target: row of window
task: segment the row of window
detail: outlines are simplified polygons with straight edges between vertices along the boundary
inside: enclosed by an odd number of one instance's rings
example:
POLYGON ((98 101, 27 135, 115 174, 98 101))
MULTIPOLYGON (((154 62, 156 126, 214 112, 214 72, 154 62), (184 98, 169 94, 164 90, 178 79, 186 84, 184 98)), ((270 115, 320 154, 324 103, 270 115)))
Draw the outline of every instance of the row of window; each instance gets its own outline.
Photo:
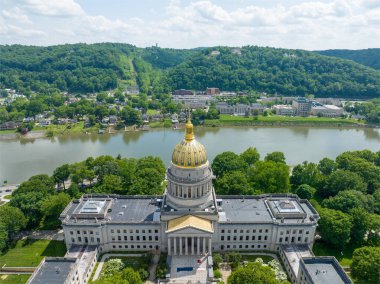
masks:
MULTIPOLYGON (((94 234, 94 231, 90 230, 88 232, 89 235, 93 235, 94 234)), ((87 235, 87 230, 83 230, 82 233, 85 235, 87 235)), ((79 230, 77 230, 77 234, 81 234, 81 231, 79 230)), ((70 235, 73 235, 74 233, 74 231, 70 231, 70 235)), ((97 230, 95 233, 97 235, 99 235, 99 233, 97 230)))
MULTIPOLYGON (((284 240, 281 236, 279 239, 279 243, 283 243, 283 239, 284 241, 284 243, 288 243, 289 241, 289 237, 285 237, 284 240)), ((302 241, 302 237, 300 236, 297 238, 297 242, 301 242, 302 241)), ((291 237, 291 243, 294 243, 295 241, 295 237, 291 237)), ((304 242, 307 243, 308 241, 308 237, 305 237, 304 242)))
POLYGON ((267 247, 267 245, 263 245, 257 244, 259 245, 225 245, 227 246, 221 245, 221 250, 228 249, 237 249, 237 248, 241 249, 245 248, 246 249, 259 249, 261 248, 266 249, 267 247))
MULTIPOLYGON (((229 229, 225 230, 227 229, 221 229, 221 232, 222 234, 226 232, 229 233, 233 232, 234 234, 238 233, 238 230, 236 229, 233 230, 229 229)), ((267 233, 269 232, 269 229, 263 229, 255 230, 257 229, 252 229, 252 233, 256 233, 258 230, 258 233, 263 233, 264 230, 266 234, 267 233)), ((241 229, 240 231, 239 229, 239 233, 241 233, 241 234, 245 232, 246 233, 250 233, 251 231, 249 229, 245 230, 241 229)))
MULTIPOLYGON (((295 228, 292 232, 292 234, 297 234, 297 230, 295 228)), ((291 232, 291 230, 286 230, 286 234, 289 235, 291 232)), ((298 230, 298 234, 302 234, 303 232, 302 228, 301 230, 298 230)), ((280 235, 284 235, 284 231, 280 231, 280 235)), ((309 233, 309 231, 306 231, 305 234, 308 235, 309 233)))
MULTIPOLYGON (((122 230, 125 235, 129 230, 129 233, 134 233, 134 231, 137 235, 138 234, 140 233, 140 229, 136 229, 135 231, 132 229, 126 230, 128 229, 120 230, 122 229, 110 229, 111 234, 115 233, 115 232, 119 234, 120 234, 122 230)), ((141 229, 141 233, 147 233, 151 234, 154 230, 154 233, 159 233, 159 230, 157 229, 153 230, 149 229, 148 230, 144 229, 141 229)))
MULTIPOLYGON (((134 248, 139 249, 153 249, 153 245, 124 245, 125 246, 121 245, 112 245, 112 248, 115 249, 119 248, 120 249, 136 249, 134 248)), ((159 248, 159 246, 155 246, 155 249, 158 250, 159 248)))
MULTIPOLYGON (((84 243, 88 243, 89 242, 89 238, 88 237, 84 237, 84 239, 83 237, 84 243)), ((90 237, 90 242, 93 243, 95 242, 95 238, 94 237, 90 237)), ((82 241, 82 237, 79 236, 78 238, 78 242, 81 243, 82 241)), ((98 243, 100 243, 100 238, 96 238, 96 243, 100 244, 98 243)), ((75 238, 72 237, 71 240, 72 243, 75 243, 75 238)))
MULTIPOLYGON (((233 240, 234 241, 238 241, 236 240, 242 241, 244 240, 244 236, 229 236, 229 235, 225 237, 223 234, 220 238, 221 241, 225 241, 223 240, 229 241, 233 240)), ((259 235, 258 237, 257 235, 257 240, 259 241, 264 240, 265 242, 268 238, 268 236, 267 235, 263 236, 259 235)), ((256 240, 256 235, 252 235, 250 239, 250 236, 245 236, 245 240, 247 241, 251 240, 254 241, 256 240)))
POLYGON ((115 241, 116 239, 119 241, 122 241, 122 238, 125 241, 141 241, 139 240, 145 241, 147 240, 152 241, 154 236, 154 238, 155 241, 159 241, 159 236, 157 235, 155 236, 149 235, 151 236, 135 236, 135 239, 134 236, 129 236, 129 238, 128 240, 128 236, 116 236, 118 237, 114 236, 111 237, 112 241, 115 241))

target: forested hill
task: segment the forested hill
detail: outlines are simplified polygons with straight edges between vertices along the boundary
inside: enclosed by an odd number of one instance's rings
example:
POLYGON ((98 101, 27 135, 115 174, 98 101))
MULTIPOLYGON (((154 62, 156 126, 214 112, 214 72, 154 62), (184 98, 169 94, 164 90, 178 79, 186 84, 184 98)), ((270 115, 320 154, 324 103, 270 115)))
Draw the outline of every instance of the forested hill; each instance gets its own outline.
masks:
POLYGON ((137 84, 144 93, 153 92, 158 93, 171 91, 180 88, 203 90, 207 87, 213 86, 228 91, 238 91, 249 90, 286 95, 300 95, 311 94, 322 97, 380 97, 380 71, 348 60, 330 57, 307 51, 248 46, 240 48, 221 47, 190 49, 165 49, 157 47, 141 48, 126 44, 100 43, 102 44, 80 44, 39 47, 15 45, 9 46, 0 46, 0 88, 13 88, 28 95, 31 91, 51 93, 57 90, 81 93, 109 90, 118 87, 123 88, 137 84))
POLYGON ((340 49, 332 50, 316 51, 317 53, 328 56, 339 57, 339 58, 348 59, 367 66, 380 70, 380 48, 371 48, 373 49, 353 50, 348 50, 340 49))

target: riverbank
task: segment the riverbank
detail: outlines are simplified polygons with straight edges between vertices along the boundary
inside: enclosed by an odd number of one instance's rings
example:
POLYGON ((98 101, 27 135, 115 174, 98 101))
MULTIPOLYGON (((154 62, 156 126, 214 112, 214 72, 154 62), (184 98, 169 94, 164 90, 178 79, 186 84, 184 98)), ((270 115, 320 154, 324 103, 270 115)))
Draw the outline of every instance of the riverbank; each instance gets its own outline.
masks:
POLYGON ((233 116, 229 115, 220 115, 220 118, 216 120, 205 120, 204 126, 211 127, 236 126, 266 126, 287 127, 296 126, 319 127, 376 127, 354 119, 338 118, 309 117, 299 117, 277 116, 264 116, 260 115, 256 117, 233 116))
MULTIPOLYGON (((240 127, 292 127, 296 126, 307 127, 334 127, 339 128, 343 127, 354 128, 379 128, 380 126, 367 124, 361 121, 352 119, 334 118, 304 117, 269 116, 246 117, 240 116, 221 115, 220 119, 212 120, 205 120, 202 125, 205 127, 231 127, 235 126, 240 127)), ((14 130, 8 130, 0 131, 0 140, 26 139, 34 139, 67 135, 77 133, 91 134, 98 133, 101 128, 100 124, 97 124, 91 127, 84 127, 84 122, 80 122, 74 125, 50 125, 45 127, 39 126, 34 127, 33 130, 24 135, 22 135, 14 130)), ((155 129, 172 128, 172 123, 168 118, 163 121, 157 121, 149 123, 149 128, 145 128, 144 130, 155 129)), ((114 133, 126 131, 135 131, 135 127, 128 127, 125 129, 116 130, 112 127, 105 131, 107 132, 114 133)), ((184 128, 184 124, 179 124, 178 129, 184 128)))

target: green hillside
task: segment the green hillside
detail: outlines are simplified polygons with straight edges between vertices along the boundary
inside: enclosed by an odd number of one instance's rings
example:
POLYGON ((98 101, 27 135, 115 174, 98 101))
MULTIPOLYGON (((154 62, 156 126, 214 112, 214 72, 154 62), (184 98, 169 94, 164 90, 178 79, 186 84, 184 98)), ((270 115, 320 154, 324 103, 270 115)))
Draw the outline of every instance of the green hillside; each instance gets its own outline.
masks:
POLYGON ((317 51, 317 53, 328 56, 339 57, 339 58, 348 59, 367 66, 376 69, 380 70, 380 48, 371 48, 373 49, 353 50, 349 50, 339 49, 333 50, 317 51))
POLYGON ((55 90, 84 93, 101 91, 138 84, 142 93, 163 93, 182 88, 202 90, 211 86, 230 91, 255 91, 288 95, 301 95, 310 94, 322 97, 360 97, 365 98, 380 97, 380 72, 366 66, 347 60, 320 55, 314 52, 251 46, 239 48, 220 47, 192 49, 166 49, 157 47, 141 48, 126 44, 103 43, 99 44, 78 44, 41 47, 14 45, 8 46, 0 46, 0 88, 14 88, 27 95, 32 91, 49 94, 55 90))

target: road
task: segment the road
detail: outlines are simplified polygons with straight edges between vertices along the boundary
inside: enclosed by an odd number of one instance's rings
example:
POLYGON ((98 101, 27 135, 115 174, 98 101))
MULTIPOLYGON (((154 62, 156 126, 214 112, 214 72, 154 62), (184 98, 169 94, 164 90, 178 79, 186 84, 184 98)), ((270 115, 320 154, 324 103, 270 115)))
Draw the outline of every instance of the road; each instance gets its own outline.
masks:
POLYGON ((12 194, 13 191, 18 188, 19 184, 14 184, 10 185, 6 185, 0 186, 0 201, 6 202, 4 204, 10 201, 9 199, 4 199, 4 196, 12 194))

